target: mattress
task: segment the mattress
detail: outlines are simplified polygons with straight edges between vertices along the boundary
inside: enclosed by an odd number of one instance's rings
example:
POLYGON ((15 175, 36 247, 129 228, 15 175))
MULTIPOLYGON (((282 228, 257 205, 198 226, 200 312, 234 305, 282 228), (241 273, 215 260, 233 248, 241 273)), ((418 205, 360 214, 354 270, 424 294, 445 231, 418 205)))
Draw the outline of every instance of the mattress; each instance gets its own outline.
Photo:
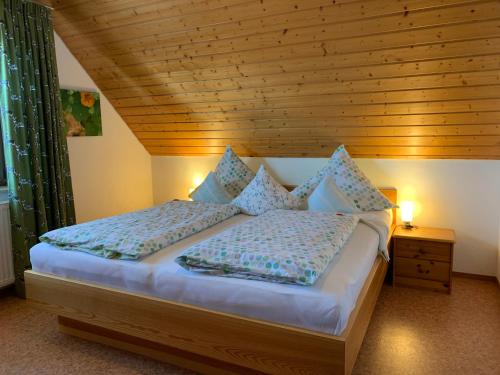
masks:
POLYGON ((237 215, 204 231, 183 240, 139 261, 106 259, 78 251, 65 251, 45 243, 38 244, 31 249, 31 259, 33 270, 39 272, 145 294, 165 299, 197 306, 217 311, 304 328, 328 334, 339 335, 346 327, 350 314, 354 308, 359 294, 378 254, 379 235, 374 229, 360 222, 339 255, 332 261, 325 272, 312 287, 272 283, 261 281, 228 278, 199 274, 184 270, 174 260, 186 248, 230 227, 251 219, 245 215, 237 215))

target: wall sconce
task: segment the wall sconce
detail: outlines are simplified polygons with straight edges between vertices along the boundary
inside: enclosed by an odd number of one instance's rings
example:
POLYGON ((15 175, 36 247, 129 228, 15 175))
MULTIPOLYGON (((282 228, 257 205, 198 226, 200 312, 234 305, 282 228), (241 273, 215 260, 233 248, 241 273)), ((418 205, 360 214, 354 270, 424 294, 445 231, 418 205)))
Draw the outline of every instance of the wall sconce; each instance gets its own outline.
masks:
POLYGON ((413 227, 412 223, 413 219, 413 214, 414 206, 413 202, 409 201, 404 201, 400 203, 401 213, 401 219, 403 222, 405 228, 408 229, 414 228, 413 227))

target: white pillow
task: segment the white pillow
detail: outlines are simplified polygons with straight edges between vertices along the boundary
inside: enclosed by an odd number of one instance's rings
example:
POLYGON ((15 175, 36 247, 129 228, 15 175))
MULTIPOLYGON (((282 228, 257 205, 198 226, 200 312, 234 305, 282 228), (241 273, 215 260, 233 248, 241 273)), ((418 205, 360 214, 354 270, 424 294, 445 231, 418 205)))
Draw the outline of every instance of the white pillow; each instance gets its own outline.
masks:
POLYGON ((261 165, 255 177, 242 192, 239 196, 232 201, 232 204, 240 208, 243 213, 254 216, 262 214, 273 209, 298 209, 302 202, 302 200, 294 196, 290 193, 280 184, 270 176, 263 165, 261 165))
POLYGON ((230 194, 232 198, 236 197, 248 184, 255 176, 255 173, 233 152, 232 147, 228 145, 223 156, 216 167, 215 174, 218 180, 229 194, 230 194))
POLYGON ((308 198, 308 210, 316 212, 333 212, 356 213, 360 212, 352 200, 339 190, 332 177, 327 175, 308 198))
POLYGON ((188 196, 194 201, 213 203, 225 204, 231 202, 232 198, 218 180, 214 172, 210 172, 203 182, 188 196))

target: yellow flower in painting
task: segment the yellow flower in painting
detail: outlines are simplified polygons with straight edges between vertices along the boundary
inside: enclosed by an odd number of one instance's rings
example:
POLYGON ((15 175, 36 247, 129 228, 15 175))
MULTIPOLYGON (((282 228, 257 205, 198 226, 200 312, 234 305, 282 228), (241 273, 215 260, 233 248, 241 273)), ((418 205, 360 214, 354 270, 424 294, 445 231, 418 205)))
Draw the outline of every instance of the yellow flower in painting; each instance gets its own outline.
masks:
POLYGON ((88 92, 80 92, 81 102, 82 105, 89 108, 93 107, 95 102, 95 99, 92 93, 88 92))

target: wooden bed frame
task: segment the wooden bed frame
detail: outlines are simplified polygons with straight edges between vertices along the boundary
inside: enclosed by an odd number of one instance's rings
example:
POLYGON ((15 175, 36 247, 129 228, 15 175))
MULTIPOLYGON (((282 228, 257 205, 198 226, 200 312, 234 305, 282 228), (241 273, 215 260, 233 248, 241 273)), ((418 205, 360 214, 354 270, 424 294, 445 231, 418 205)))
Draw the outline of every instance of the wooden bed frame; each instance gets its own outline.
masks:
MULTIPOLYGON (((224 313, 153 297, 31 271, 25 271, 27 298, 34 305, 57 314, 60 330, 65 333, 150 357, 203 373, 214 374, 245 374, 264 373, 287 374, 350 374, 353 368, 387 271, 387 263, 378 256, 360 293, 355 308, 351 314, 346 328, 340 336, 328 335, 312 331, 224 313)), ((391 201, 396 202, 397 194, 396 189, 380 189, 391 201)), ((396 216, 394 209, 393 224, 390 235, 395 227, 396 216)))

